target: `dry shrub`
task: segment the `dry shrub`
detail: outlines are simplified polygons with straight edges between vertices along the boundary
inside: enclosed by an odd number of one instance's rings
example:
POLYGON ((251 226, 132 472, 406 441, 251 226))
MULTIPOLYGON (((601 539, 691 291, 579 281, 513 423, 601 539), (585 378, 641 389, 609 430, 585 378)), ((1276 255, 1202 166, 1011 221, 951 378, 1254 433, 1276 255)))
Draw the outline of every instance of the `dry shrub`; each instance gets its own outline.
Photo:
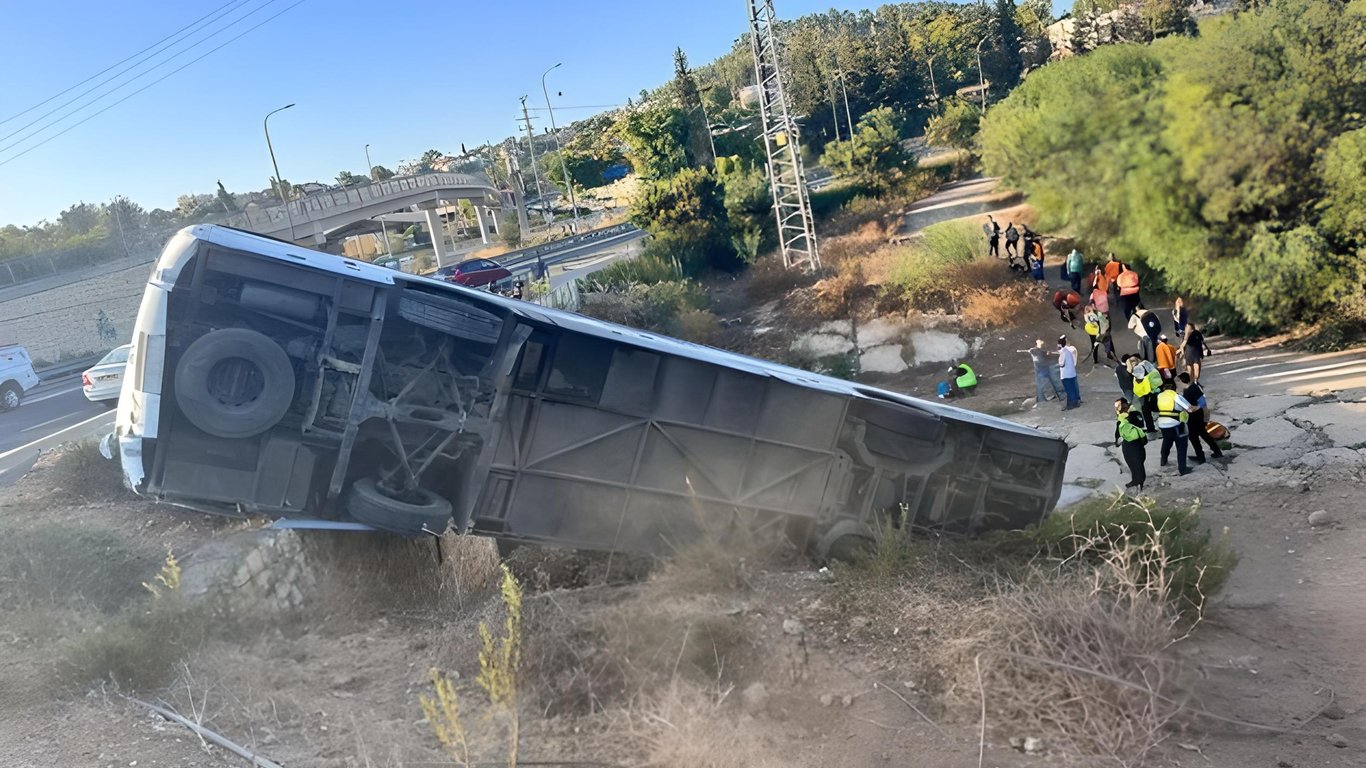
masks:
POLYGON ((978 613, 985 629, 980 643, 972 645, 960 661, 959 691, 964 712, 980 713, 981 701, 971 701, 971 691, 985 697, 987 724, 1015 735, 1041 735, 1055 748, 1081 756, 1103 757, 1125 766, 1137 765, 1166 739, 1166 729, 1181 713, 1181 705, 1173 697, 1177 681, 1177 664, 1168 649, 1176 638, 1176 614, 1168 607, 1144 593, 1096 590, 1094 581, 1079 577, 1038 588, 1022 589, 993 600, 978 613), (980 667, 980 685, 975 679, 980 667))
POLYGON ((114 612, 146 593, 139 584, 156 572, 155 555, 129 541, 114 530, 79 523, 17 530, 0 529, 0 611, 59 606, 81 610, 90 609, 106 613, 114 612))
POLYGON ((823 263, 829 265, 852 259, 861 259, 887 243, 887 235, 883 226, 877 222, 867 222, 849 233, 835 236, 830 236, 820 240, 819 249, 823 263))
POLYGON ((1019 323, 1026 315, 1030 307, 1035 305, 1041 300, 1037 289, 1032 285, 1022 282, 996 288, 967 290, 963 295, 957 311, 966 327, 973 329, 984 329, 1010 326, 1019 323))
POLYGON ((684 308, 673 320, 671 330, 674 337, 699 344, 714 345, 719 335, 720 326, 717 316, 710 311, 692 308, 684 308))
POLYGON ((756 768, 789 765, 789 759, 778 759, 763 746, 764 740, 755 721, 742 719, 723 709, 727 697, 688 685, 673 684, 665 692, 651 700, 634 719, 634 730, 645 744, 648 757, 645 765, 651 768, 756 768))
POLYGON ((749 282, 746 288, 746 295, 752 302, 759 304, 785 297, 794 290, 811 284, 814 278, 802 269, 785 267, 780 257, 776 255, 762 257, 749 268, 749 282))
POLYGON ((885 239, 885 226, 892 218, 900 213, 904 205, 900 199, 868 197, 860 195, 847 202, 820 227, 822 235, 828 236, 863 230, 870 224, 876 227, 881 236, 885 239))
POLYGON ((99 440, 88 439, 78 443, 64 447, 54 461, 49 476, 54 492, 87 501, 105 501, 131 497, 131 493, 124 485, 119 462, 105 459, 99 452, 99 440))
POLYGON ((815 294, 814 311, 819 318, 826 319, 846 318, 850 315, 858 298, 865 293, 866 282, 860 262, 855 259, 847 259, 837 264, 835 274, 819 281, 814 287, 815 294))
POLYGON ((173 679, 177 664, 202 644, 209 635, 212 622, 215 634, 221 630, 203 606, 191 603, 174 593, 153 601, 145 610, 133 609, 89 631, 71 638, 59 646, 55 666, 58 682, 71 686, 81 686, 110 681, 119 688, 137 690, 163 687, 173 679))

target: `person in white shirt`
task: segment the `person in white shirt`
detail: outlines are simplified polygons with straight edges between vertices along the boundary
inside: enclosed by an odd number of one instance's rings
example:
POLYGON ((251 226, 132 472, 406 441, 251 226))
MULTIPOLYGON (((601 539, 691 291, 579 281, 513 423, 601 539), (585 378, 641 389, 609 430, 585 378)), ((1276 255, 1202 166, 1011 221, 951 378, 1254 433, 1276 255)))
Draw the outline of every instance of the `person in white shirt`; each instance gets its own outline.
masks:
POLYGON ((1081 398, 1077 376, 1077 349, 1071 345, 1066 335, 1058 338, 1058 364, 1060 377, 1066 396, 1066 402, 1063 407, 1064 411, 1073 409, 1081 405, 1081 398))
POLYGON ((1192 471, 1187 464, 1188 434, 1186 425, 1189 412, 1193 410, 1191 404, 1175 390, 1173 382, 1169 380, 1163 382, 1161 392, 1157 395, 1158 412, 1157 424, 1162 436, 1160 451, 1160 466, 1167 466, 1172 446, 1176 446, 1179 475, 1186 475, 1192 471))

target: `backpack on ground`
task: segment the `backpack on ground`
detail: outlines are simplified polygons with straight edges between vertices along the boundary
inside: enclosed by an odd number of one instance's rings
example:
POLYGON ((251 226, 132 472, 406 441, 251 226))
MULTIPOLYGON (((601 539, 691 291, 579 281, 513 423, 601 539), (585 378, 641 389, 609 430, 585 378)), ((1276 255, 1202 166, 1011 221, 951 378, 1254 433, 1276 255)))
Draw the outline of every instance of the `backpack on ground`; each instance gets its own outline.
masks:
POLYGON ((1217 441, 1222 440, 1227 440, 1230 436, 1230 432, 1227 427, 1218 422, 1208 421, 1205 426, 1206 434, 1212 439, 1217 441))

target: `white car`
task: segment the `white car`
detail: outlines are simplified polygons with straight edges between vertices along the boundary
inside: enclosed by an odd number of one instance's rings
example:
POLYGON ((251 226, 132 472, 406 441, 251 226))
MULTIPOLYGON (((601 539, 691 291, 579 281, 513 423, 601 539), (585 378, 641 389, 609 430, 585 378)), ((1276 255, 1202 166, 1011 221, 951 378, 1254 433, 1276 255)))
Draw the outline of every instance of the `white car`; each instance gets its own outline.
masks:
POLYGON ((129 356, 131 345, 123 345, 112 350, 93 367, 82 373, 82 386, 85 397, 91 401, 104 403, 112 407, 116 405, 122 388, 123 375, 129 356))
POLYGON ((0 345, 0 411, 13 410, 19 406, 25 393, 39 384, 39 378, 33 370, 31 358, 24 347, 17 345, 0 345))

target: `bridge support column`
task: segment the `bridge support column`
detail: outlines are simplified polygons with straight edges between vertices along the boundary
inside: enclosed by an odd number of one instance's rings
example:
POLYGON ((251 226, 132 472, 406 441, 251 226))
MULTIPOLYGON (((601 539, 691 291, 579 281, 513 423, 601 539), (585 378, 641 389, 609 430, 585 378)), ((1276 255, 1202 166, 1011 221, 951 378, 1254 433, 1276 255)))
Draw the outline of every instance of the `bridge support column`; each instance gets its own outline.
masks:
POLYGON ((485 213, 485 209, 481 206, 475 204, 474 208, 479 229, 482 243, 488 244, 489 240, 488 236, 489 230, 488 222, 485 213))
POLYGON ((437 209, 428 209, 424 211, 427 228, 431 236, 435 254, 435 260, 438 268, 444 266, 447 255, 445 234, 441 218, 437 209))

